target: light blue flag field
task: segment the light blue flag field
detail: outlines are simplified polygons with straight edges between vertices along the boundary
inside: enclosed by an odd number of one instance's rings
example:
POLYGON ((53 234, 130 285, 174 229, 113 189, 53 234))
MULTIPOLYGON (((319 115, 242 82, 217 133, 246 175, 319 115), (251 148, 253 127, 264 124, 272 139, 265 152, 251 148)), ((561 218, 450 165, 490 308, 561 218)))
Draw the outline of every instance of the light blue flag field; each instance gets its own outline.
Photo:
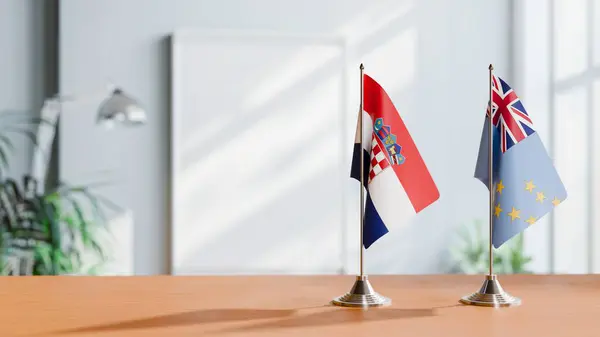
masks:
MULTIPOLYGON (((493 222, 492 243, 496 249, 516 235, 520 233, 551 211, 567 197, 566 190, 529 116, 512 88, 498 76, 492 76, 492 82, 493 154, 493 222)), ((485 120, 474 177, 480 179, 489 189, 489 106, 485 120)))

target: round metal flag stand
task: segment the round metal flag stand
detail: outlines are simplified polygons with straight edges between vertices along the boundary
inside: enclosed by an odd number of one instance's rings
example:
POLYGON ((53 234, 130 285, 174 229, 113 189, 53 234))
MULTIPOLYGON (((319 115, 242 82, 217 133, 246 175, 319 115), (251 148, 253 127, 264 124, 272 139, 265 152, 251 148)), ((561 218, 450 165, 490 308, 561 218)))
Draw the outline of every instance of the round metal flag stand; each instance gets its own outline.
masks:
POLYGON ((338 306, 351 307, 377 307, 390 305, 392 300, 375 292, 366 275, 361 276, 357 276, 353 287, 348 293, 336 298, 331 303, 338 306))
POLYGON ((462 297, 460 301, 463 304, 480 306, 493 307, 502 307, 517 306, 521 304, 521 299, 512 296, 504 291, 497 279, 496 275, 486 275, 486 278, 480 290, 470 295, 462 297))

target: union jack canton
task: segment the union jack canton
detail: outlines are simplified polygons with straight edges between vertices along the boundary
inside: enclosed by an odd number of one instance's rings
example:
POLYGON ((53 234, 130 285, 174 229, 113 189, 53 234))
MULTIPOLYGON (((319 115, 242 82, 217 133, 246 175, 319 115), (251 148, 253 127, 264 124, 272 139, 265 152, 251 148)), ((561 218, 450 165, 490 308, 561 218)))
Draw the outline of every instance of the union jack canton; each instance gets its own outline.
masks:
MULTIPOLYGON (((535 132, 532 122, 525 109, 521 101, 512 88, 503 80, 499 77, 494 75, 492 78, 493 96, 492 100, 493 120, 493 124, 500 130, 500 147, 503 153, 519 142, 535 132)), ((489 117, 489 105, 488 103, 487 113, 489 117)))

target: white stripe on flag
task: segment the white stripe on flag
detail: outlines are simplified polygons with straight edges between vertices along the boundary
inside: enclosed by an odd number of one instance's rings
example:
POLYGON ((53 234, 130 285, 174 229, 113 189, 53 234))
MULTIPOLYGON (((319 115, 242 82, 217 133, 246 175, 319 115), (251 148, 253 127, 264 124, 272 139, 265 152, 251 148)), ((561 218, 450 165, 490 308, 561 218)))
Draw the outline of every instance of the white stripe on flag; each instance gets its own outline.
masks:
MULTIPOLYGON (((364 150, 367 150, 367 154, 371 152, 372 138, 373 126, 373 122, 369 114, 363 111, 363 139, 362 146, 364 150)), ((357 117, 357 129, 355 135, 355 143, 359 143, 359 132, 360 134, 358 119, 357 117)))
POLYGON ((376 210, 384 223, 390 232, 394 230, 402 227, 409 223, 415 213, 414 209, 406 193, 396 175, 392 167, 388 167, 370 181, 369 186, 369 192, 376 210))

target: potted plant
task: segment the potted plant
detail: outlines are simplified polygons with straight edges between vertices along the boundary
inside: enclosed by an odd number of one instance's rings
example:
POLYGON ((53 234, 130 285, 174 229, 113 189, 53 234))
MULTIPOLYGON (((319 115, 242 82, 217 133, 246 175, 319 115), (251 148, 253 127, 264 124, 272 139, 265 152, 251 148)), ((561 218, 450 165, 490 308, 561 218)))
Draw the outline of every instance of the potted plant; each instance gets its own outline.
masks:
MULTIPOLYGON (((453 262, 450 272, 454 272, 472 274, 483 274, 488 272, 489 266, 489 236, 484 233, 487 228, 481 221, 477 220, 470 226, 463 227, 459 234, 457 244, 450 251, 453 262)), ((497 249, 494 249, 493 260, 494 274, 508 274, 531 273, 527 266, 533 259, 524 253, 524 243, 523 232, 497 249)))
POLYGON ((27 137, 37 146, 36 134, 30 128, 44 122, 40 119, 22 118, 23 113, 17 115, 6 113, 0 115, 0 273, 15 275, 53 275, 76 274, 94 274, 110 257, 104 248, 106 236, 110 234, 106 226, 107 220, 105 213, 106 209, 119 210, 119 208, 108 200, 91 192, 91 186, 72 186, 62 183, 46 192, 39 192, 35 178, 25 174, 20 183, 6 176, 5 172, 10 163, 9 156, 14 147, 9 133, 15 133, 27 137), (91 259, 99 262, 94 266, 88 266, 85 261, 91 259))

